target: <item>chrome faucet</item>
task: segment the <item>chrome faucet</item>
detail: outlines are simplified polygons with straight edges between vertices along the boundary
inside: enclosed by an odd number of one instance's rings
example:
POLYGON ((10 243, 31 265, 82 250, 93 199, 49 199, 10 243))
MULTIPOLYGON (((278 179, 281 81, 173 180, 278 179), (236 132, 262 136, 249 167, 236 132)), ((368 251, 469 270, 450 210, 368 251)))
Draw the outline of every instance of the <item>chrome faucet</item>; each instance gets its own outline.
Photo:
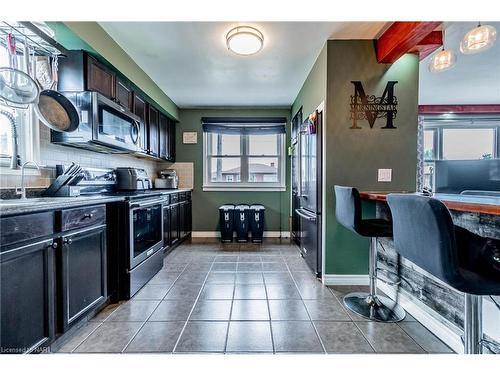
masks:
POLYGON ((21 199, 26 199, 26 195, 25 178, 25 169, 26 165, 31 164, 33 164, 40 172, 40 167, 36 162, 32 161, 27 161, 22 165, 21 172, 22 177, 21 178, 21 188, 17 188, 16 190, 16 194, 21 196, 20 200, 21 199))

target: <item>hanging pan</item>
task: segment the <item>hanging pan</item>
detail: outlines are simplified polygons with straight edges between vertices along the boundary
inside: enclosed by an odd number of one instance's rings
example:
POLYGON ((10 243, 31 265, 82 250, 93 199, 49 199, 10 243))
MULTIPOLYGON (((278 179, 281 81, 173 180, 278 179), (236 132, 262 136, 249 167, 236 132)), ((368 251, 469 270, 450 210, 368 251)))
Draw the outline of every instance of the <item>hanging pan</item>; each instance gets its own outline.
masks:
POLYGON ((36 102, 39 94, 39 89, 37 84, 34 79, 25 72, 17 68, 16 42, 13 34, 9 33, 6 38, 5 44, 9 55, 9 67, 0 67, 0 100, 7 105, 11 107, 23 109, 28 108, 28 105, 36 102))
MULTIPOLYGON (((52 84, 48 89, 44 89, 40 92, 38 102, 34 106, 35 111, 41 122, 51 129, 60 132, 70 132, 75 131, 78 127, 80 122, 78 113, 72 102, 63 95, 54 89, 57 87, 57 55, 52 60, 51 68, 52 74, 52 84)), ((37 63, 35 55, 32 67, 32 72, 34 77, 37 77, 36 67, 37 63)))

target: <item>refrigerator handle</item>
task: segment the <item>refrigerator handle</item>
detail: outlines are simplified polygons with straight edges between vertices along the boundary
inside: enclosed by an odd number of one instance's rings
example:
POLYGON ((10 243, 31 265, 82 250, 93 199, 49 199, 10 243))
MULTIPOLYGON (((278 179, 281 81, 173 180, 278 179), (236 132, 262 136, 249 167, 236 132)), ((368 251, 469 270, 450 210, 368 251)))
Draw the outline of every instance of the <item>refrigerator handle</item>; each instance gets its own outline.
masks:
POLYGON ((299 132, 297 139, 297 146, 296 146, 298 150, 298 174, 299 178, 298 179, 298 183, 297 194, 299 198, 302 197, 302 162, 301 151, 302 153, 301 144, 301 132, 299 132))
POLYGON ((308 215, 304 213, 301 209, 296 209, 295 211, 300 217, 309 221, 313 221, 314 222, 316 221, 316 217, 314 216, 308 215))

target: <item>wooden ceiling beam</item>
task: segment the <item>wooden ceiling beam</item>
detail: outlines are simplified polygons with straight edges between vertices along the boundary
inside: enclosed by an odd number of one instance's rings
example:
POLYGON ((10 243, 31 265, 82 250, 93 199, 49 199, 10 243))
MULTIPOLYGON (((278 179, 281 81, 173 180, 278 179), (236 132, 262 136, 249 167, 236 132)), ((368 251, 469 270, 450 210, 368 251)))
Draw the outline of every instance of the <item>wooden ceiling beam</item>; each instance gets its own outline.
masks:
POLYGON ((435 35, 429 36, 436 28, 440 26, 441 22, 398 22, 393 23, 380 37, 377 42, 377 59, 379 63, 393 63, 403 55, 409 52, 423 41, 426 37, 435 38, 437 34, 435 35))
POLYGON ((422 60, 429 55, 439 48, 443 45, 443 38, 442 31, 433 31, 418 43, 419 44, 412 48, 409 52, 412 53, 416 53, 419 55, 419 59, 422 60))

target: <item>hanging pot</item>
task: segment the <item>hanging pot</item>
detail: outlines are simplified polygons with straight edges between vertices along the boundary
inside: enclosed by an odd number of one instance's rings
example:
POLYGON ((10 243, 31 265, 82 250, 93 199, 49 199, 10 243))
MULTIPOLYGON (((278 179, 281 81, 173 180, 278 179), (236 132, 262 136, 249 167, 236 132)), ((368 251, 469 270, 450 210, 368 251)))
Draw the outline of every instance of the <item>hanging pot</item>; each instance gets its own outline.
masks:
MULTIPOLYGON (((41 122, 52 130, 60 132, 71 132, 77 129, 80 121, 78 113, 73 104, 62 94, 52 89, 57 87, 57 56, 55 56, 51 65, 51 74, 52 82, 49 89, 45 89, 40 92, 38 103, 34 105, 35 111, 41 122)), ((36 63, 33 64, 34 76, 38 76, 36 71, 38 67, 36 63)))

